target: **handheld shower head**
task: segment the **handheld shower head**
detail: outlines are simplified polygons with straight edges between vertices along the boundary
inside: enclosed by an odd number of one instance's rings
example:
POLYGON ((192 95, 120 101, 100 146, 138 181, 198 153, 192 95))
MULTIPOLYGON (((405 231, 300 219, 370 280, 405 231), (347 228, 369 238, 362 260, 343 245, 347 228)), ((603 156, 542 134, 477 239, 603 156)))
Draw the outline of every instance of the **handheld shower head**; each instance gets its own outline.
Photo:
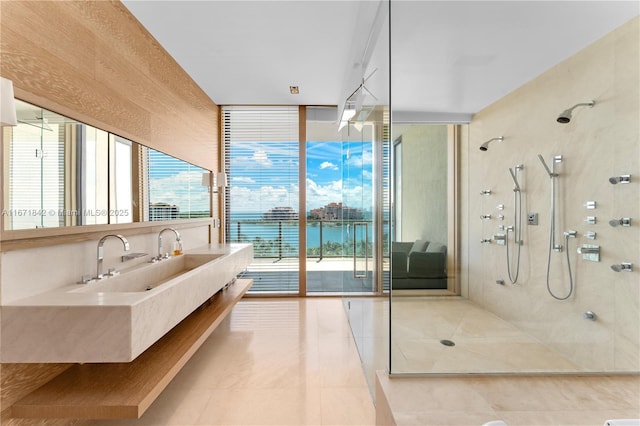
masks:
POLYGON ((541 154, 538 154, 538 157, 547 173, 548 173, 550 178, 554 177, 554 174, 549 168, 541 154))
POLYGON ((517 178, 512 168, 509 168, 509 171, 513 180, 514 184, 514 191, 517 192, 521 191, 520 187, 518 183, 517 178))
POLYGON ((499 137, 493 138, 485 142, 481 145, 479 149, 484 152, 488 150, 488 145, 493 141, 503 141, 505 137, 501 136, 499 137))
POLYGON ((565 110, 558 116, 557 121, 558 123, 565 124, 570 122, 572 117, 572 113, 575 108, 579 106, 586 106, 593 107, 595 103, 594 101, 591 101, 583 103, 579 103, 575 105, 570 108, 565 110))

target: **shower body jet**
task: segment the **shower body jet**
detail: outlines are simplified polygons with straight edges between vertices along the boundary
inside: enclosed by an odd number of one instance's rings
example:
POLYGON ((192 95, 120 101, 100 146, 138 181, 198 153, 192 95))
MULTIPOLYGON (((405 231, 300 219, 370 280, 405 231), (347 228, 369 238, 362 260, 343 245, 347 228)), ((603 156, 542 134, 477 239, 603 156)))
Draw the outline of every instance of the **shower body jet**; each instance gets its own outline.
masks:
POLYGON ((631 182, 631 175, 630 174, 626 175, 616 176, 609 178, 609 182, 614 185, 618 184, 619 183, 627 184, 631 182))

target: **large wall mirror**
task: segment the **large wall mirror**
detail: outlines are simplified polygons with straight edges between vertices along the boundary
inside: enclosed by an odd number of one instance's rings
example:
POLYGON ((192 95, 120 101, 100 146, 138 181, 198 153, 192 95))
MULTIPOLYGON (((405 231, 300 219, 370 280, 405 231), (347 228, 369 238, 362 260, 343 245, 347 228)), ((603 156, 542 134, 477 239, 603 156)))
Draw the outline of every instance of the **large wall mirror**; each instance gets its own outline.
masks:
POLYGON ((31 104, 17 100, 18 126, 3 128, 3 222, 5 231, 99 224, 113 224, 204 217, 210 217, 210 201, 207 175, 209 171, 126 139, 31 104))

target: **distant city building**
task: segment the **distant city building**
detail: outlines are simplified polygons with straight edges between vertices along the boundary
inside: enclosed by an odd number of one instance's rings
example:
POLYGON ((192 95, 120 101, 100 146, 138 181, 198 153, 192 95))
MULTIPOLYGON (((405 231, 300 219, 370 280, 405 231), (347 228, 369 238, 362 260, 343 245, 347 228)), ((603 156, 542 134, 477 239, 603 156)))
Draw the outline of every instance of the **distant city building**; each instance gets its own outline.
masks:
POLYGON ((297 220, 299 217, 297 212, 293 208, 286 206, 280 207, 275 207, 268 210, 267 212, 263 213, 263 219, 266 220, 276 221, 279 220, 297 220))
POLYGON ((166 203, 155 203, 149 205, 149 221, 160 221, 178 219, 179 207, 175 205, 170 205, 166 203))
POLYGON ((363 211, 360 209, 343 206, 342 203, 331 202, 323 207, 311 210, 309 215, 312 219, 327 220, 358 220, 364 218, 363 211))

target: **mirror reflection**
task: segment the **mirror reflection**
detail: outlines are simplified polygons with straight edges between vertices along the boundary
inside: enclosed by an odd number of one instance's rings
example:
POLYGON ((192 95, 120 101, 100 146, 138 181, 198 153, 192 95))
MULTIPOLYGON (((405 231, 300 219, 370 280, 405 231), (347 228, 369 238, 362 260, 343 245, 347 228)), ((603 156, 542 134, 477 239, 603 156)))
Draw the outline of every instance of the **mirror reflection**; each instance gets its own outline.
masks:
POLYGON ((155 150, 143 146, 143 156, 146 160, 148 167, 147 180, 148 184, 149 206, 146 220, 155 221, 206 217, 210 217, 210 205, 208 181, 208 171, 155 150))
POLYGON ((3 215, 4 230, 17 230, 85 225, 126 223, 150 220, 167 220, 210 216, 209 193, 208 187, 202 185, 202 177, 206 170, 102 130, 28 103, 17 100, 18 127, 3 127, 3 215))
POLYGON ((392 282, 392 290, 446 290, 448 286, 447 257, 449 233, 448 192, 448 130, 446 125, 413 124, 409 125, 398 124, 394 130, 400 135, 394 140, 394 200, 393 215, 395 224, 391 250, 392 282))

